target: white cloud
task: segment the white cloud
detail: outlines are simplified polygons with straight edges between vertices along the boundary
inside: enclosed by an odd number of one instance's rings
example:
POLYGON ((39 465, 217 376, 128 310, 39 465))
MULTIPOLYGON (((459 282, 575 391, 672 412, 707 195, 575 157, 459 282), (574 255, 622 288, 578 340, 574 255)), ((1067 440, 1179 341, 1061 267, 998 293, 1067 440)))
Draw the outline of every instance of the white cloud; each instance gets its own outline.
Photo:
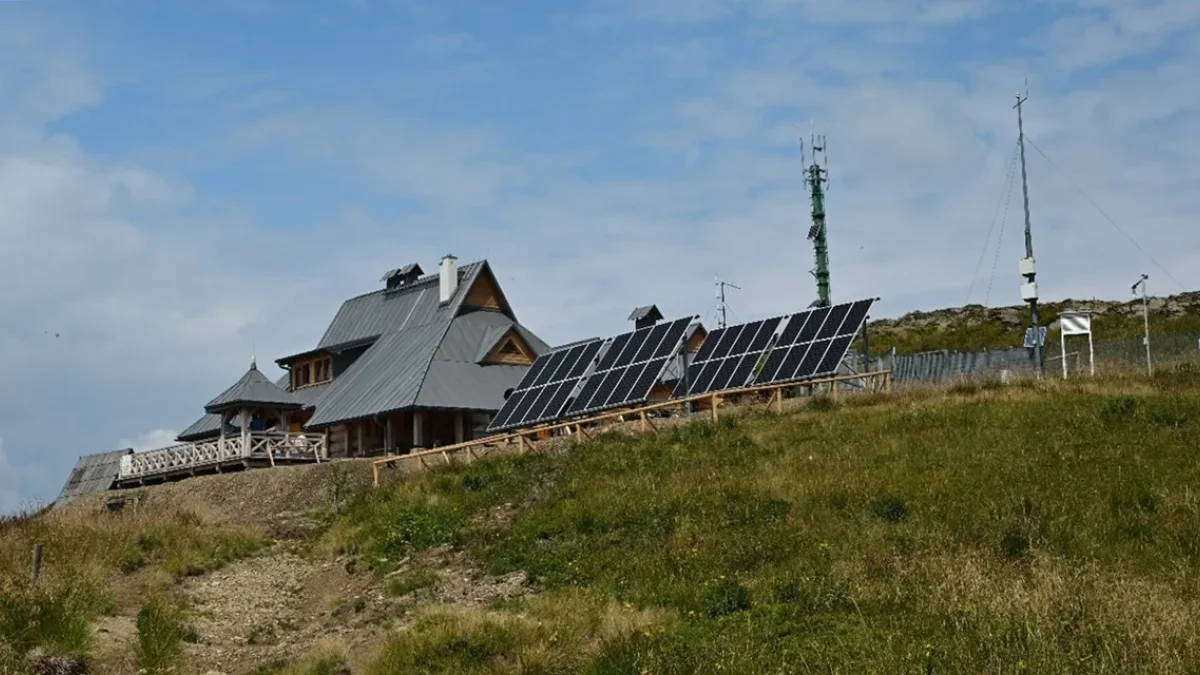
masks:
POLYGON ((154 429, 131 439, 121 439, 116 446, 122 449, 130 448, 137 452, 168 447, 177 443, 176 438, 179 432, 171 429, 154 429))

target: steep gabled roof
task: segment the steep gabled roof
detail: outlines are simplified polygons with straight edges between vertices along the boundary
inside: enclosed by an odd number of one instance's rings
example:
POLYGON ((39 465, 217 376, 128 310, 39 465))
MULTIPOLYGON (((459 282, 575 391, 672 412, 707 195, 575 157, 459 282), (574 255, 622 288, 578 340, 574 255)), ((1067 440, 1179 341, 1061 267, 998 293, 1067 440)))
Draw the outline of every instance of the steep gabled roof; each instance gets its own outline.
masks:
POLYGON ((252 363, 250 369, 236 382, 206 405, 205 410, 209 413, 216 413, 241 406, 253 406, 257 405, 299 409, 303 404, 291 393, 273 383, 252 363))
POLYGON ((383 335, 340 376, 330 384, 328 390, 317 402, 316 410, 306 426, 315 428, 410 407, 414 404, 429 364, 441 341, 446 329, 446 323, 436 322, 383 335))
MULTIPOLYGON (((344 344, 375 338, 387 333, 423 326, 435 321, 444 320, 447 307, 440 304, 439 274, 431 274, 423 277, 402 290, 389 292, 385 288, 353 298, 344 302, 318 344, 318 349, 330 349, 344 344)), ((486 261, 465 264, 458 269, 459 283, 455 296, 449 304, 458 307, 463 296, 486 267, 486 261)))
POLYGON ((121 457, 133 453, 132 449, 120 450, 81 456, 56 500, 55 504, 63 504, 89 494, 106 491, 112 488, 118 476, 121 457))
POLYGON ((549 347, 535 335, 502 313, 491 311, 469 311, 454 318, 428 369, 415 403, 418 407, 481 410, 495 410, 503 405, 505 391, 518 383, 529 366, 481 363, 482 357, 490 353, 500 340, 513 331, 517 332, 534 353, 534 357, 549 351, 549 347))

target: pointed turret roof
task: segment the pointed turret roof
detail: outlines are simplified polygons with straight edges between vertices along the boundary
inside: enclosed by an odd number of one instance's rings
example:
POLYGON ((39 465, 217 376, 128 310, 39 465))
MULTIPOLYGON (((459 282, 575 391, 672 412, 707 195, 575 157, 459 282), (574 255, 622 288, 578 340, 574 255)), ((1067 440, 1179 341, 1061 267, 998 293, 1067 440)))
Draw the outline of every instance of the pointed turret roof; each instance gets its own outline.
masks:
POLYGON ((256 363, 252 362, 249 370, 234 384, 204 406, 207 413, 216 413, 230 409, 247 406, 271 407, 285 409, 299 409, 304 405, 296 396, 273 383, 257 369, 256 363))

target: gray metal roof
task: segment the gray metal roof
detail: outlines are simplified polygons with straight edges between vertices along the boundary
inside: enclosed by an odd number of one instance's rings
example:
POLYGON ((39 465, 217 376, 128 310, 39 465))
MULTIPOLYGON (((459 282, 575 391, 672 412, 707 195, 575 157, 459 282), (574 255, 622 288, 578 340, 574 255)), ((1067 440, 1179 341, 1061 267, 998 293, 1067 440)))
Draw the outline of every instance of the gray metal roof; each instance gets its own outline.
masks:
POLYGON ((415 402, 429 364, 445 333, 448 322, 437 322, 386 334, 377 341, 342 374, 330 384, 328 390, 317 403, 316 410, 307 427, 320 427, 409 407, 415 402))
MULTIPOLYGON (((434 274, 423 277, 401 290, 389 292, 383 289, 347 300, 340 308, 318 345, 318 349, 326 349, 379 336, 383 334, 425 325, 443 318, 445 307, 440 302, 439 275, 434 274)), ((484 262, 474 262, 459 267, 459 283, 455 298, 448 305, 457 306, 484 266, 484 262)))
POLYGON ((233 385, 206 404, 205 409, 207 413, 218 413, 223 410, 244 405, 264 405, 283 408, 300 408, 303 404, 291 393, 272 382, 252 364, 249 370, 233 385))
MULTIPOLYGON (((217 436, 220 424, 220 415, 207 413, 177 436, 177 440, 184 442, 191 442, 217 436)), ((307 386, 291 392, 292 395, 302 403, 304 408, 312 407, 319 398, 329 387, 329 382, 317 385, 307 386)), ((275 382, 277 387, 286 388, 290 380, 289 374, 285 374, 275 382)), ((230 423, 240 427, 240 414, 232 417, 230 423)))
POLYGON ((121 456, 134 453, 132 449, 120 450, 81 456, 56 500, 56 504, 62 504, 89 494, 106 491, 112 488, 119 474, 121 456))
POLYGON ((528 344, 536 356, 549 351, 549 347, 535 335, 505 315, 494 311, 472 311, 454 318, 430 365, 416 401, 417 407, 470 409, 475 410, 498 410, 503 404, 505 391, 518 385, 529 366, 480 363, 481 358, 487 354, 504 335, 515 329, 528 344))

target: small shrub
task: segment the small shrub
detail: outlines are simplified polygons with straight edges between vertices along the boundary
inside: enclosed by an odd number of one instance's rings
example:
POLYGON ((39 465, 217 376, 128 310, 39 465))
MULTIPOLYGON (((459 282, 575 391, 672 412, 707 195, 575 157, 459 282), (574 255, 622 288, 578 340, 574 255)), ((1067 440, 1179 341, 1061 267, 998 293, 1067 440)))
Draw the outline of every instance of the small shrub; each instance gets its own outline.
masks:
POLYGON ((710 588, 705 598, 705 610, 708 616, 713 618, 732 614, 750 609, 752 605, 749 590, 743 585, 732 579, 721 579, 710 588))
POLYGON ((871 512, 878 518, 890 523, 897 523, 906 519, 908 512, 907 503, 901 498, 894 495, 886 495, 886 496, 873 500, 870 505, 871 512))
POLYGON ((398 597, 408 595, 414 592, 434 585, 438 582, 439 578, 437 574, 430 570, 420 569, 394 579, 389 586, 389 590, 391 594, 398 597))
POLYGON ((805 409, 815 413, 830 412, 836 409, 839 405, 830 396, 822 394, 811 397, 807 404, 805 409))
POLYGON ((72 585, 59 587, 31 586, 27 584, 5 584, 0 580, 0 643, 6 643, 11 651, 21 657, 37 647, 52 655, 79 655, 87 653, 91 644, 90 619, 98 613, 104 604, 103 594, 86 581, 76 580, 72 585))
POLYGON ((1139 405, 1138 400, 1132 397, 1123 396, 1110 399, 1104 403, 1100 415, 1102 420, 1107 423, 1116 423, 1125 421, 1137 412, 1139 405))
POLYGON ((461 479, 461 484, 463 489, 469 492, 479 492, 483 490, 484 486, 484 481, 481 476, 474 474, 464 474, 461 479))
POLYGON ((184 611, 181 606, 160 596, 153 596, 138 614, 136 619, 137 633, 136 655, 138 664, 143 671, 151 675, 175 672, 178 668, 182 655, 182 643, 186 641, 195 642, 196 638, 195 631, 186 625, 184 611))
POLYGON ((1005 559, 1012 560, 1020 560, 1026 558, 1029 554, 1032 547, 1032 543, 1030 535, 1022 528, 1014 526, 1007 529, 1003 535, 1000 542, 1000 550, 1001 554, 1005 559))

